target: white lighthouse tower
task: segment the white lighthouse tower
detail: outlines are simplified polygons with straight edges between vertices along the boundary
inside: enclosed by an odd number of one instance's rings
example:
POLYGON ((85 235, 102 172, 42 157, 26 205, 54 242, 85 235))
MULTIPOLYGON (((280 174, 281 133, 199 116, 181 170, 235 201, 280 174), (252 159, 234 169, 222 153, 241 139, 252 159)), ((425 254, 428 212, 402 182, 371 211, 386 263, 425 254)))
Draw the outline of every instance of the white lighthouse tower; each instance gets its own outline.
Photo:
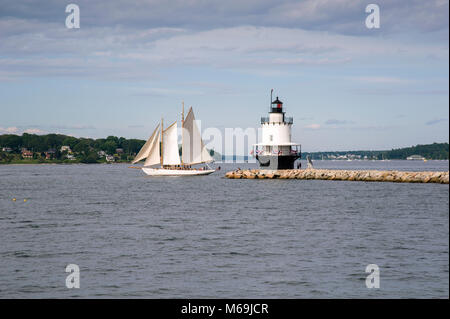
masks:
POLYGON ((272 89, 271 94, 271 103, 268 117, 261 117, 262 133, 261 143, 255 144, 254 155, 262 168, 272 169, 276 170, 281 169, 290 169, 294 168, 294 162, 301 157, 301 145, 291 142, 291 130, 293 122, 293 117, 286 117, 283 108, 283 103, 277 98, 272 100, 272 89))

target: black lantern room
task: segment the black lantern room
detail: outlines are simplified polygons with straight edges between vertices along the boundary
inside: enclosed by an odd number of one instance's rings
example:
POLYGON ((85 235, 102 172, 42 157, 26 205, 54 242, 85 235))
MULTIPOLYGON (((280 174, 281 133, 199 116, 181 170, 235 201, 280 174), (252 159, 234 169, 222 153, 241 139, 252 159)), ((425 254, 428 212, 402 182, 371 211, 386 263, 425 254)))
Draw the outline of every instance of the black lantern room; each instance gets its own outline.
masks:
POLYGON ((283 102, 279 100, 278 96, 271 104, 271 113, 283 113, 283 102))

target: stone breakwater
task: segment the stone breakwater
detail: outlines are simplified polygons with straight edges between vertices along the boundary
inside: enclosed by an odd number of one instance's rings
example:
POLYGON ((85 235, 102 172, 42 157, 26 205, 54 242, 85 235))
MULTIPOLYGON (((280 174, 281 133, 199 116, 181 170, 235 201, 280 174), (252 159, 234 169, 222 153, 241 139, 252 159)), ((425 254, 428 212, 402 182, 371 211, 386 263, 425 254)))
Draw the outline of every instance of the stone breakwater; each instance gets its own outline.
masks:
POLYGON ((269 170, 254 169, 252 170, 239 170, 227 172, 225 177, 231 179, 281 179, 326 180, 349 181, 384 182, 411 183, 432 183, 449 184, 449 172, 435 172, 431 171, 421 172, 395 171, 360 170, 343 170, 313 169, 269 170))

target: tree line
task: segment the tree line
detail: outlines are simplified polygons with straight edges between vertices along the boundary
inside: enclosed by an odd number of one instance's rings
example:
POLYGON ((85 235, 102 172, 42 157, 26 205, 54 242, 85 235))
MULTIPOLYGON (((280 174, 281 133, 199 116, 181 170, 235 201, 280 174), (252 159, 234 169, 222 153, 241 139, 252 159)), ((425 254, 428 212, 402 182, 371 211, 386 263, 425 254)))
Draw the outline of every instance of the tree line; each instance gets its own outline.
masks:
POLYGON ((449 158, 449 143, 434 143, 432 144, 422 145, 418 145, 410 147, 405 148, 393 149, 389 151, 386 151, 386 157, 390 159, 405 159, 409 156, 414 155, 421 155, 427 159, 448 160, 449 158))
MULTIPOLYGON (((125 160, 133 156, 138 152, 145 142, 145 140, 135 139, 127 139, 123 137, 109 136, 106 138, 95 139, 89 138, 80 138, 59 134, 38 135, 34 134, 23 133, 22 136, 10 134, 0 135, 0 152, 2 148, 8 148, 12 150, 8 154, 20 154, 23 148, 37 154, 46 152, 50 150, 55 150, 55 159, 61 159, 64 154, 60 150, 62 146, 68 146, 81 162, 95 162, 99 159, 98 152, 103 150, 106 154, 115 155, 117 149, 122 149, 120 156, 121 159, 125 160)), ((5 152, 1 152, 5 158, 5 152)))
MULTIPOLYGON (((117 149, 123 149, 118 159, 125 160, 131 160, 139 151, 144 144, 146 140, 134 139, 127 139, 123 137, 109 136, 105 138, 94 139, 90 138, 80 138, 59 134, 38 135, 34 134, 23 133, 22 136, 11 134, 0 135, 0 159, 4 161, 8 158, 8 154, 20 154, 23 148, 36 153, 44 153, 51 149, 55 150, 55 159, 61 159, 64 155, 60 150, 62 146, 69 146, 80 162, 97 162, 99 159, 98 152, 103 150, 106 154, 115 155, 117 149), (10 148, 11 152, 2 152, 1 148, 10 148)), ((360 155, 362 159, 365 156, 370 159, 405 159, 409 156, 414 155, 419 155, 429 159, 449 160, 449 143, 432 143, 434 144, 419 145, 403 148, 380 151, 353 151, 321 152, 303 153, 304 159, 308 154, 314 159, 320 159, 329 155, 360 155)), ((215 152, 211 150, 211 156, 215 152)))
POLYGON ((427 159, 442 160, 449 160, 449 143, 434 143, 432 144, 419 145, 408 147, 388 150, 376 151, 347 151, 325 152, 313 152, 309 153, 305 152, 303 154, 304 159, 308 154, 313 159, 321 159, 323 155, 326 159, 330 155, 360 155, 363 159, 366 155, 368 159, 376 159, 380 160, 385 159, 405 159, 412 155, 419 155, 427 159))

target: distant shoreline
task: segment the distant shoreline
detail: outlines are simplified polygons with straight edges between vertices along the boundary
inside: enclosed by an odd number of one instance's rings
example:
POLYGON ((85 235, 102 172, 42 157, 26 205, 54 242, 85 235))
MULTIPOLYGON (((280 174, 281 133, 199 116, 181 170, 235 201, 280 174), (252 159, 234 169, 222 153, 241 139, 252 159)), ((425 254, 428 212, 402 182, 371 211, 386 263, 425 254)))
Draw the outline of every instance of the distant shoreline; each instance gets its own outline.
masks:
POLYGON ((107 163, 109 162, 88 163, 77 162, 59 163, 31 163, 23 162, 17 163, 19 162, 11 163, 0 162, 0 166, 5 165, 74 165, 78 164, 85 165, 91 165, 95 164, 100 165, 106 165, 123 164, 127 164, 131 165, 131 162, 117 162, 111 163, 113 162, 107 163))
MULTIPOLYGON (((48 162, 34 163, 30 163, 25 161, 21 162, 10 163, 0 162, 0 166, 7 165, 74 165, 78 164, 83 165, 112 165, 123 164, 132 165, 132 162, 101 162, 93 163, 71 162, 66 162, 54 163, 48 162)), ((375 161, 376 162, 395 161, 416 162, 422 162, 420 161, 415 161, 403 159, 394 159, 390 160, 353 160, 350 162, 371 162, 375 161)), ((341 162, 349 162, 346 160, 317 159, 313 161, 341 162)), ((244 164, 244 162, 236 162, 216 161, 215 164, 244 164)), ((427 160, 428 162, 433 161, 438 161, 442 162, 445 161, 449 162, 449 159, 430 159, 432 160, 427 160)), ((301 160, 306 160, 305 158, 301 160)))
MULTIPOLYGON (((102 163, 130 163, 139 152, 145 143, 145 140, 133 139, 127 139, 122 137, 110 136, 96 139, 86 138, 77 138, 61 134, 52 134, 40 135, 23 133, 22 136, 11 134, 0 134, 0 164, 51 164, 102 163)), ((309 157, 314 160, 401 160, 411 156, 419 156, 429 160, 449 160, 449 146, 448 142, 429 144, 419 144, 414 146, 389 150, 366 150, 344 151, 322 151, 310 152, 302 151, 302 159, 309 157)), ((227 161, 232 160, 240 162, 252 159, 250 155, 225 155, 210 149, 210 155, 218 161, 227 161)), ((181 146, 178 147, 181 153, 181 146)))

